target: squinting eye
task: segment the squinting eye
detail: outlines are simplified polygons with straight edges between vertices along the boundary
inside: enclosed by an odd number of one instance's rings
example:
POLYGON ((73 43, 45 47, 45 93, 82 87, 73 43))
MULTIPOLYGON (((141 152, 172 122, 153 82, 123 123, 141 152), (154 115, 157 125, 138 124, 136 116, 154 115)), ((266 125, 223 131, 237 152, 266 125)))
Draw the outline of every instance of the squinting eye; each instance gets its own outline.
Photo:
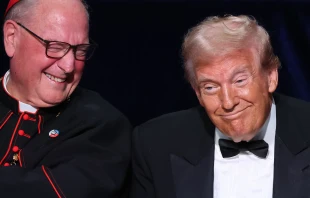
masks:
POLYGON ((213 94, 217 92, 218 88, 217 86, 206 86, 202 87, 204 93, 209 94, 213 94))
POLYGON ((60 51, 64 50, 64 48, 58 47, 49 47, 48 50, 51 51, 60 51))
POLYGON ((242 78, 240 78, 234 82, 239 86, 242 86, 247 84, 248 80, 248 78, 246 77, 242 78))
POLYGON ((79 56, 84 56, 88 53, 87 52, 86 50, 78 50, 77 52, 76 50, 76 55, 79 56))
POLYGON ((67 49, 67 46, 60 44, 54 43, 56 44, 53 43, 51 44, 49 44, 47 50, 48 48, 48 51, 52 52, 56 52, 63 51, 67 49))

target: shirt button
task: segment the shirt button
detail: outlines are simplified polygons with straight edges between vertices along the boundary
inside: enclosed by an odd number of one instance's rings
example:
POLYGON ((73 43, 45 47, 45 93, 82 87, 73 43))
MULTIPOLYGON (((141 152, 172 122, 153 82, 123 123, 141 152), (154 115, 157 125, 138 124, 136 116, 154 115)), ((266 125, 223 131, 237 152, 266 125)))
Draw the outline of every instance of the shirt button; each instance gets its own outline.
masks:
POLYGON ((19 130, 18 133, 21 137, 22 136, 25 134, 24 130, 19 130))
POLYGON ((23 118, 24 120, 28 120, 29 119, 29 115, 25 114, 24 113, 23 118))
POLYGON ((12 148, 13 152, 18 152, 19 151, 19 147, 17 146, 15 146, 12 148))
POLYGON ((4 166, 10 166, 10 164, 9 163, 5 163, 4 166))

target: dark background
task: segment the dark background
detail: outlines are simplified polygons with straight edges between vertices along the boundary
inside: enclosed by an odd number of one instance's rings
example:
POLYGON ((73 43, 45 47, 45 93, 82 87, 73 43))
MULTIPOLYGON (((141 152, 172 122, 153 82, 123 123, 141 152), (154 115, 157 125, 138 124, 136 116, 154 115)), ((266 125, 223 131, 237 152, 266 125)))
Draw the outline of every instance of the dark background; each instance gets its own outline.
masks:
MULTIPOLYGON (((91 24, 91 38, 100 45, 93 58, 86 64, 81 86, 97 91, 107 100, 119 109, 129 118, 133 125, 139 124, 151 118, 170 112, 188 108, 198 104, 194 94, 189 85, 183 77, 182 62, 180 55, 180 49, 183 37, 187 30, 210 15, 241 14, 253 15, 267 30, 270 34, 275 52, 279 57, 282 63, 278 91, 287 95, 310 101, 310 2, 306 0, 270 0, 258 1, 250 0, 246 1, 236 0, 232 1, 166 0, 150 0, 146 1, 138 0, 125 1, 117 0, 87 0, 90 6, 91 24)), ((8 59, 5 54, 3 47, 0 47, 0 74, 3 75, 8 68, 8 59)), ((0 1, 0 13, 4 13, 8 0, 0 1)))

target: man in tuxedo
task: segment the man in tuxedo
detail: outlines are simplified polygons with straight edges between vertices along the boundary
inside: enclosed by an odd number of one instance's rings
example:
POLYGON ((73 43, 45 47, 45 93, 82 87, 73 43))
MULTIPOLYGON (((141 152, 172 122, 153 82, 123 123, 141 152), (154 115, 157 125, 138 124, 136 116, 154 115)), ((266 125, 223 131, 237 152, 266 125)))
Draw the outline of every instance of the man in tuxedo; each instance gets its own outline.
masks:
POLYGON ((131 198, 272 198, 295 198, 310 197, 310 148, 310 135, 307 124, 310 111, 310 105, 302 101, 274 93, 278 83, 278 70, 280 62, 273 52, 268 33, 254 19, 247 16, 209 17, 190 30, 183 41, 183 51, 184 65, 186 76, 196 94, 201 106, 165 115, 147 122, 135 129, 133 140, 133 167, 134 173, 131 194, 131 198))

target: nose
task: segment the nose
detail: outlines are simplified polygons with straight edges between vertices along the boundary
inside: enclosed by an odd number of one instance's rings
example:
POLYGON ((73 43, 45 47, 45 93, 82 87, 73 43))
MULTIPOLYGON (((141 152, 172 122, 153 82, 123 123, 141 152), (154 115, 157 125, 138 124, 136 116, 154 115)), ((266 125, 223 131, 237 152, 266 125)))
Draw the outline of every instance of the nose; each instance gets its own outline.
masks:
POLYGON ((72 73, 74 71, 75 67, 75 59, 74 54, 72 49, 70 49, 66 54, 66 55, 62 57, 62 58, 58 60, 58 66, 62 71, 63 69, 64 73, 72 73))
POLYGON ((235 90, 232 88, 228 86, 222 86, 221 95, 220 94, 221 100, 221 105, 223 109, 227 111, 231 111, 233 110, 235 106, 239 104, 239 99, 237 94, 235 90))

